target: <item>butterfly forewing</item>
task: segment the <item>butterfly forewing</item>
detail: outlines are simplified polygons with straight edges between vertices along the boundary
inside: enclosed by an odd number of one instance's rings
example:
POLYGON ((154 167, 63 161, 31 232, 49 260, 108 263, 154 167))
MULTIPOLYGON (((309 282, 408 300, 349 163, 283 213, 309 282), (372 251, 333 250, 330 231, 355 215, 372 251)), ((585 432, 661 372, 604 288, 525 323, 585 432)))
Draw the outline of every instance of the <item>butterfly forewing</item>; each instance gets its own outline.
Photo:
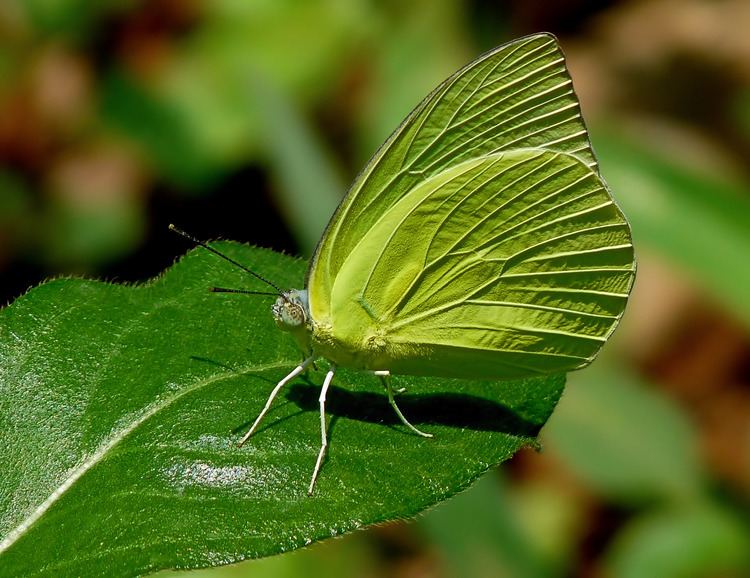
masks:
POLYGON ((378 151, 355 181, 333 217, 313 257, 308 274, 312 313, 318 319, 328 315, 331 286, 343 261, 384 208, 391 206, 416 184, 465 160, 504 150, 528 147, 536 147, 576 154, 594 168, 596 164, 562 53, 555 38, 548 34, 537 34, 508 43, 487 53, 454 74, 423 100, 378 151))

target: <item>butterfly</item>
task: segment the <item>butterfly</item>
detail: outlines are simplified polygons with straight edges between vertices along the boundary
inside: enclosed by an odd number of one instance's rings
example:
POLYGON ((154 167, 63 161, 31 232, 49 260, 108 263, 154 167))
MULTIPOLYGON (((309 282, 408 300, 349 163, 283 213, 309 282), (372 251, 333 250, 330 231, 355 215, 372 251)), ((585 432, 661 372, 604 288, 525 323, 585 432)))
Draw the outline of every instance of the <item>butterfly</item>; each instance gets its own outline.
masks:
POLYGON ((330 363, 319 395, 321 444, 307 493, 313 491, 327 447, 325 397, 338 367, 356 368, 378 375, 398 419, 415 434, 431 437, 411 424, 399 409, 390 376, 396 374, 500 380, 576 370, 590 363, 615 329, 623 313, 634 280, 635 264, 630 227, 601 177, 561 48, 553 35, 541 32, 494 48, 452 75, 421 101, 367 163, 336 210, 315 250, 307 271, 305 289, 282 291, 271 283, 278 297, 271 311, 278 326, 293 335, 306 358, 277 384, 241 444, 252 435, 282 388, 321 357, 330 363))

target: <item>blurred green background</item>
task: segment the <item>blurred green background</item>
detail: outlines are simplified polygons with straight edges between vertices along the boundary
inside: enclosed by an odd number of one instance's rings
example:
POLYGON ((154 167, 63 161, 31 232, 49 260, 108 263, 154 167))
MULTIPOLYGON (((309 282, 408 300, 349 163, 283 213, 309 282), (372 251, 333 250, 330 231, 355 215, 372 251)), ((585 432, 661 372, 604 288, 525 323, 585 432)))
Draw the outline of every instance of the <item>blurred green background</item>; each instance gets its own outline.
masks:
POLYGON ((558 35, 565 50, 604 175, 632 225, 640 271, 622 326, 593 366, 571 377, 563 400, 543 433, 543 452, 526 451, 466 492, 413 521, 388 524, 273 558, 185 575, 207 577, 554 577, 673 578, 750 576, 750 3, 746 0, 561 1, 173 0, 86 2, 82 0, 1 0, 0 5, 0 303, 5 303, 51 275, 80 274, 122 281, 144 280, 166 268, 188 247, 166 230, 171 221, 204 238, 226 237, 308 257, 346 186, 408 111, 441 80, 480 53, 515 37, 545 29, 558 35))

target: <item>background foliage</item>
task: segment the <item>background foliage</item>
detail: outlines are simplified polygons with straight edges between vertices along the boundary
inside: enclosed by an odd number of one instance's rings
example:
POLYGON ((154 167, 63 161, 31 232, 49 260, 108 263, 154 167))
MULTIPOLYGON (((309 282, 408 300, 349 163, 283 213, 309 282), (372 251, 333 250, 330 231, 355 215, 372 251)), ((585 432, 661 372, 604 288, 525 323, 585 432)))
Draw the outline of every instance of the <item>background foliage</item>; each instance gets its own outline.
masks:
POLYGON ((544 29, 557 34, 564 46, 605 177, 632 223, 640 270, 630 307, 606 354, 591 369, 571 376, 565 396, 543 434, 545 452, 523 452, 501 471, 416 521, 378 527, 288 555, 194 574, 210 576, 351 576, 460 576, 742 576, 750 572, 750 266, 750 42, 750 5, 744 0, 625 0, 591 3, 580 0, 391 2, 329 0, 291 1, 120 0, 95 4, 72 0, 6 0, 0 4, 0 290, 5 303, 51 274, 83 274, 125 281, 146 279, 166 268, 185 247, 165 230, 172 221, 201 236, 232 238, 308 256, 348 182, 412 106, 443 78, 482 51, 514 37, 544 29))

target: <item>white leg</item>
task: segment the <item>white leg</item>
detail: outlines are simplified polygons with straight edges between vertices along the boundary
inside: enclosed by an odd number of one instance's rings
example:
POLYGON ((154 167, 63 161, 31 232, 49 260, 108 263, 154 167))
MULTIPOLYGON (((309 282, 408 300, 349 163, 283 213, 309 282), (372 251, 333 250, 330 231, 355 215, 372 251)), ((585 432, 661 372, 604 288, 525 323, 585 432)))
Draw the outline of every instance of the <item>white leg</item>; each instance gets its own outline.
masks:
MULTIPOLYGON (((371 372, 377 376, 390 376, 390 371, 386 370, 375 370, 371 372)), ((407 388, 403 387, 393 390, 395 394, 400 394, 405 392, 407 388)))
POLYGON ((336 367, 333 365, 326 375, 319 398, 320 410, 321 442, 320 449, 310 483, 308 491, 308 495, 312 494, 326 450, 327 446, 326 424, 325 417, 325 404, 327 391, 334 376, 336 367))
POLYGON ((387 393, 390 405, 392 406, 402 423, 415 433, 423 437, 430 438, 434 435, 422 431, 418 429, 409 422, 402 413, 397 405, 393 395, 393 390, 391 386, 390 376, 390 372, 386 370, 381 370, 373 372, 379 376, 384 387, 387 393))
POLYGON ((268 398, 264 407, 249 430, 241 440, 238 445, 241 446, 250 438, 265 415, 268 411, 274 399, 280 390, 292 379, 301 373, 313 362, 314 358, 312 355, 306 359, 285 377, 280 381, 276 385, 268 398))

